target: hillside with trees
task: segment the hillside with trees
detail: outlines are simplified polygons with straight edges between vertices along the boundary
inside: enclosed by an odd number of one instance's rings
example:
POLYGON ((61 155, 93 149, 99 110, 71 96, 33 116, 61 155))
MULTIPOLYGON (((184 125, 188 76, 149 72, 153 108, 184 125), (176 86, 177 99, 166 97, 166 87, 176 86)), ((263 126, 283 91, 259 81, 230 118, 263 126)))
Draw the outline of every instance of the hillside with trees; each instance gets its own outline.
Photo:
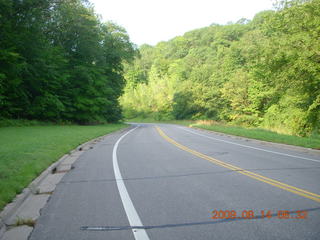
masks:
POLYGON ((259 12, 252 20, 242 19, 235 23, 224 25, 213 24, 207 27, 188 32, 169 41, 159 43, 155 46, 144 45, 140 46, 140 56, 136 57, 133 64, 125 66, 125 77, 127 81, 124 95, 120 98, 126 118, 149 117, 159 120, 170 119, 210 119, 238 125, 254 127, 262 127, 284 133, 304 136, 319 132, 320 124, 320 0, 310 0, 308 1, 280 1, 275 10, 259 12))
POLYGON ((0 119, 35 119, 43 121, 61 121, 74 122, 83 124, 109 121, 116 121, 122 118, 118 98, 122 94, 125 83, 123 76, 123 62, 132 60, 136 49, 130 41, 125 29, 111 22, 103 23, 94 11, 92 6, 87 0, 26 0, 20 1, 0 0, 0 119))

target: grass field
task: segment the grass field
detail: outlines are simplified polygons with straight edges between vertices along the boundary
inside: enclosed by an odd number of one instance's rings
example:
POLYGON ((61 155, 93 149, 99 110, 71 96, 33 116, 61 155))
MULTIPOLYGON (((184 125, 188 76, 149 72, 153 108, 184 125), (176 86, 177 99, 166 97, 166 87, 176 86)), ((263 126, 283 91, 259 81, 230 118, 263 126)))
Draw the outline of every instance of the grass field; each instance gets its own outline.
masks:
POLYGON ((35 126, 13 127, 0 127, 0 210, 18 194, 25 187, 36 177, 51 164, 56 161, 62 156, 79 145, 89 140, 126 127, 126 124, 105 124, 107 125, 85 126, 78 126, 74 125, 64 126, 35 126))
POLYGON ((301 137, 289 135, 281 134, 271 131, 265 129, 255 128, 248 128, 237 126, 226 125, 219 123, 211 121, 202 121, 182 120, 178 120, 158 121, 151 119, 131 119, 127 122, 158 123, 166 123, 177 124, 187 126, 196 127, 217 132, 225 133, 227 134, 255 139, 277 143, 281 143, 309 148, 320 149, 320 137, 319 135, 311 137, 301 137))

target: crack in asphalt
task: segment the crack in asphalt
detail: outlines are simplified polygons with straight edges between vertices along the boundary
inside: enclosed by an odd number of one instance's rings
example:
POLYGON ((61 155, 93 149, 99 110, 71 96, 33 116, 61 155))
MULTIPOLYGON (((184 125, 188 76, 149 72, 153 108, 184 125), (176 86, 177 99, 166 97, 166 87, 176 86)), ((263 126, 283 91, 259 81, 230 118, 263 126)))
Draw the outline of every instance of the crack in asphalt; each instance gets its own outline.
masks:
MULTIPOLYGON (((301 168, 275 168, 255 169, 250 169, 250 168, 238 170, 239 169, 233 170, 218 171, 212 172, 205 172, 195 173, 185 174, 169 175, 159 176, 145 177, 125 178, 121 179, 125 181, 147 180, 159 179, 168 178, 174 178, 185 177, 194 176, 209 175, 220 174, 237 172, 244 171, 262 171, 260 172, 267 171, 271 171, 276 170, 274 171, 293 170, 299 170, 310 169, 314 170, 316 169, 320 169, 320 167, 307 167, 301 168)), ((113 179, 98 179, 86 180, 66 181, 62 181, 58 184, 64 183, 65 184, 79 183, 94 182, 114 182, 120 179, 116 179, 112 178, 113 179)))
MULTIPOLYGON (((82 226, 81 225, 80 230, 87 231, 115 231, 141 229, 157 229, 168 228, 185 227, 201 225, 217 224, 221 223, 232 222, 241 220, 245 220, 250 221, 259 219, 260 220, 268 217, 260 215, 255 215, 255 217, 253 218, 245 218, 225 219, 208 221, 194 222, 179 223, 173 224, 154 225, 134 226, 82 226)), ((288 211, 291 215, 291 213, 295 213, 298 211, 308 211, 306 212, 316 211, 320 210, 320 206, 316 208, 303 209, 288 211)), ((278 216, 278 213, 268 215, 271 217, 275 217, 278 216)))

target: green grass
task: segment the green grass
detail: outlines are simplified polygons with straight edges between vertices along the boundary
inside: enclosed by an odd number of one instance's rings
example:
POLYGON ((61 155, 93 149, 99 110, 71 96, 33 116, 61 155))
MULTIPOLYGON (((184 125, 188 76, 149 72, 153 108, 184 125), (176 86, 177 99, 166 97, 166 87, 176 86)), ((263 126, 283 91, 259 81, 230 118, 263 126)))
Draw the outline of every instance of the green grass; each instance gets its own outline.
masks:
POLYGON ((56 161, 62 156, 79 145, 89 140, 126 127, 126 124, 105 124, 107 125, 83 126, 72 125, 64 126, 35 126, 13 127, 4 127, 0 128, 0 210, 18 194, 25 187, 36 177, 51 164, 56 161))
POLYGON ((309 148, 320 149, 320 138, 314 137, 301 137, 289 135, 281 134, 267 130, 263 129, 249 128, 240 127, 236 126, 218 125, 211 125, 193 124, 192 126, 213 131, 220 132, 237 136, 241 136, 249 138, 255 139, 272 142, 281 143, 309 148))
POLYGON ((187 126, 191 126, 213 131, 218 132, 255 139, 277 143, 281 143, 309 148, 320 149, 320 135, 309 137, 301 137, 289 135, 282 134, 271 131, 265 129, 253 128, 248 128, 237 126, 224 125, 219 123, 213 124, 197 124, 197 121, 191 120, 170 120, 158 121, 151 118, 149 119, 143 119, 138 118, 134 119, 130 119, 126 121, 131 122, 154 123, 166 123, 177 124, 187 126))

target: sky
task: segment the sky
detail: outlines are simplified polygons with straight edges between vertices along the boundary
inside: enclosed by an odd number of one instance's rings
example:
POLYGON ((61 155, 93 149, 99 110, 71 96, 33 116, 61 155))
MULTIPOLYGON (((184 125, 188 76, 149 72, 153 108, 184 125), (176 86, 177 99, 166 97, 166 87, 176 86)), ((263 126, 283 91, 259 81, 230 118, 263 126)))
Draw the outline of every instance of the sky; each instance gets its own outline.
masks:
POLYGON ((145 43, 147 44, 154 45, 161 41, 166 41, 183 34, 188 31, 211 25, 212 23, 225 24, 229 22, 235 22, 242 18, 252 19, 255 14, 263 10, 267 10, 272 9, 272 4, 273 0, 89 0, 94 4, 96 12, 101 16, 103 21, 112 21, 125 28, 130 36, 131 41, 139 46, 145 43))

